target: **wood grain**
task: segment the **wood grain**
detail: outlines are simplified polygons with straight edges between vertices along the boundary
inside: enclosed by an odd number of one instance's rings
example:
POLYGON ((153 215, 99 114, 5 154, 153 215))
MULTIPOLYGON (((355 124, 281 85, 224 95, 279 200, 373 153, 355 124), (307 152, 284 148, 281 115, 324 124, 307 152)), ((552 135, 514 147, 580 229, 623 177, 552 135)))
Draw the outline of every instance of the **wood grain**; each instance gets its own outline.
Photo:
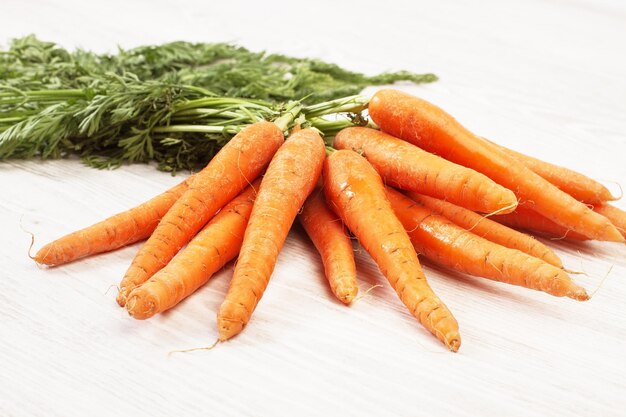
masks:
MULTIPOLYGON (((569 268, 588 272, 575 278, 591 292, 604 282, 592 300, 583 304, 425 266, 433 287, 457 316, 464 341, 459 354, 448 353, 410 316, 365 253, 358 253, 360 288, 383 284, 348 309, 333 299, 312 246, 298 226, 291 233, 266 293, 245 333, 213 350, 167 356, 171 350, 210 345, 216 339, 216 313, 232 273, 232 263, 192 297, 167 314, 142 322, 134 321, 115 305, 115 289, 138 245, 58 268, 40 269, 25 255, 31 238, 19 226, 36 234, 36 246, 149 198, 180 180, 140 164, 113 171, 88 170, 77 160, 0 162, 0 416, 164 416, 168 415, 273 416, 281 415, 524 416, 622 416, 626 407, 626 317, 624 313, 626 249, 621 245, 551 243, 569 268)), ((196 0, 174 5, 163 0, 88 2, 53 0, 26 0, 5 5, 0 16, 0 42, 32 32, 67 46, 104 50, 181 39, 200 41, 236 41, 250 47, 305 56, 317 56, 369 72, 398 69, 437 72, 442 81, 424 87, 400 86, 444 107, 474 131, 510 147, 583 171, 615 188, 612 181, 625 183, 626 60, 621 52, 626 34, 626 7, 622 1, 487 1, 397 2, 393 7, 376 2, 322 2, 297 3, 228 1, 217 5, 196 0)))

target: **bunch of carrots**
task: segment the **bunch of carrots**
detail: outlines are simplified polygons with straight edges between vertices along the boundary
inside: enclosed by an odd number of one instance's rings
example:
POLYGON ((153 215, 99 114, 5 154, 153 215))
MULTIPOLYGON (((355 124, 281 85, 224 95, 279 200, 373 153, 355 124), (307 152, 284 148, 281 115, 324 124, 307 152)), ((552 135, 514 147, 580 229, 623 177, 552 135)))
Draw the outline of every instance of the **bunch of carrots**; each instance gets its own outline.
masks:
POLYGON ((220 342, 239 334, 247 325, 270 280, 279 253, 297 216, 321 256, 326 276, 334 295, 346 305, 354 301, 358 291, 351 233, 369 253, 409 311, 451 351, 458 351, 461 341, 458 324, 451 311, 432 290, 420 266, 418 255, 449 269, 580 301, 589 300, 587 292, 570 278, 560 259, 548 246, 517 228, 543 236, 581 240, 626 241, 626 213, 607 203, 615 198, 603 185, 583 175, 509 150, 470 132, 446 112, 425 100, 394 90, 381 90, 370 99, 368 109, 374 127, 348 127, 338 132, 329 148, 315 128, 293 129, 288 136, 276 123, 263 121, 249 125, 230 140, 204 168, 176 186, 138 206, 45 245, 34 257, 39 264, 59 265, 146 239, 120 283, 117 301, 135 319, 146 319, 169 309, 196 291, 229 261, 238 257, 228 292, 216 316, 220 342))

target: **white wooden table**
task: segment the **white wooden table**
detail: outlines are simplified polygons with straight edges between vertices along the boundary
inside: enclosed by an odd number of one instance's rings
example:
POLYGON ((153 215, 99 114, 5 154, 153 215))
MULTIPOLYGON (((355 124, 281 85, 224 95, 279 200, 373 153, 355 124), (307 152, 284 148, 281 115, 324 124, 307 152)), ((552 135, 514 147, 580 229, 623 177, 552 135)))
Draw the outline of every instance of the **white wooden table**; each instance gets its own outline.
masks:
MULTIPOLYGON (((333 299, 324 279, 318 257, 300 228, 294 228, 281 255, 272 280, 248 328, 237 338, 212 350, 167 356, 171 350, 209 345, 216 337, 215 315, 232 273, 231 264, 196 294, 167 314, 142 322, 133 320, 115 305, 115 288, 138 246, 52 269, 40 269, 25 255, 30 239, 20 226, 37 234, 36 246, 138 203, 181 180, 140 164, 106 172, 85 168, 78 161, 28 162, 13 161, 0 164, 0 416, 239 416, 318 415, 373 416, 623 416, 626 412, 626 247, 614 244, 553 244, 569 268, 588 272, 575 278, 592 292, 611 268, 612 272, 590 302, 580 303, 426 267, 430 282, 459 320, 464 344, 458 354, 449 353, 408 314, 365 253, 357 254, 362 292, 373 284, 383 284, 348 309, 333 299)), ((626 4, 621 1, 554 1, 412 2, 273 2, 135 1, 24 0, 4 3, 0 14, 0 42, 29 33, 72 47, 80 46, 101 51, 172 40, 235 41, 249 47, 305 56, 316 56, 367 72, 401 69, 437 72, 442 81, 429 86, 403 88, 441 105, 476 132, 514 148, 580 170, 617 188, 611 181, 626 183, 626 58, 626 4)))

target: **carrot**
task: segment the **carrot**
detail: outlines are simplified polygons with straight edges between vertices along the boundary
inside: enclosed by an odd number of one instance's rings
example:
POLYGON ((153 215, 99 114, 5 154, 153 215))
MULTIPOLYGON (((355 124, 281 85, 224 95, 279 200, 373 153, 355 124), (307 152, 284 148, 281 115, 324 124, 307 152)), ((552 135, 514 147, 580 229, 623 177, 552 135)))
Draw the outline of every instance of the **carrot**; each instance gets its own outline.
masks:
POLYGON ((502 215, 498 215, 491 217, 494 221, 512 228, 524 230, 550 238, 557 239, 563 239, 584 241, 589 239, 588 237, 568 229, 558 224, 543 216, 535 211, 524 205, 519 205, 515 212, 502 215))
POLYGON ((188 188, 194 177, 189 177, 184 181, 151 199, 133 208, 117 214, 97 223, 62 237, 42 247, 33 258, 36 262, 50 266, 68 263, 78 259, 100 253, 111 251, 147 238, 154 231, 160 220, 175 202, 188 188))
POLYGON ((218 210, 231 200, 259 175, 283 142, 283 132, 272 122, 259 122, 248 127, 240 132, 225 145, 203 170, 199 172, 187 191, 180 197, 165 215, 155 230, 133 260, 121 283, 117 301, 123 307, 129 293, 166 265, 176 254, 207 222, 218 210))
POLYGON ((326 198, 330 206, 356 236, 361 244, 372 257, 381 271, 387 278, 399 297, 409 310, 422 324, 451 350, 457 352, 461 342, 457 322, 443 302, 432 291, 423 273, 415 251, 405 230, 394 214, 386 195, 381 178, 367 160, 355 152, 348 150, 340 150, 332 153, 325 162, 323 175, 326 198))
POLYGON ((480 237, 460 227, 449 220, 421 206, 399 192, 388 188, 387 195, 396 214, 406 229, 417 252, 433 262, 448 268, 497 281, 541 291, 558 297, 566 296, 581 301, 588 300, 589 297, 583 288, 575 284, 563 270, 518 250, 507 248, 480 237))
POLYGON ((318 181, 325 156, 325 148, 323 140, 313 129, 303 129, 291 135, 278 151, 272 160, 263 178, 250 218, 245 234, 240 254, 227 295, 219 310, 217 321, 220 341, 224 341, 240 333, 248 322, 267 286, 279 253, 298 212, 318 181))
POLYGON ((474 135, 448 114, 441 109, 428 102, 401 92, 392 90, 382 90, 375 94, 369 104, 369 113, 382 130, 456 163, 472 168, 486 175, 496 182, 514 191, 519 199, 526 202, 545 217, 567 228, 594 239, 623 242, 624 238, 614 226, 604 217, 594 212, 582 203, 560 190, 513 158, 508 156, 492 145, 474 135))
POLYGON ((604 185, 580 173, 570 169, 549 163, 490 142, 499 149, 511 157, 515 158, 522 163, 528 168, 577 200, 590 204, 597 204, 608 201, 617 200, 604 185))
POLYGON ((610 204, 605 203, 603 204, 597 204, 592 207, 594 211, 603 215, 609 219, 621 233, 626 238, 626 212, 610 204))
POLYGON ((190 295, 207 282, 215 272, 219 270, 228 262, 237 256, 241 246, 245 230, 252 208, 255 195, 261 180, 257 180, 229 203, 214 217, 207 224, 169 264, 155 274, 147 281, 130 292, 127 300, 126 307, 130 315, 137 319, 145 319, 171 308, 190 295))
POLYGON ((332 291, 339 300, 346 304, 350 304, 355 298, 358 292, 358 287, 356 279, 356 269, 352 244, 341 221, 332 210, 327 207, 322 189, 320 188, 314 191, 306 201, 298 217, 302 225, 321 256, 327 278, 332 291))
POLYGON ((504 212, 512 212, 517 204, 517 200, 513 192, 497 184, 483 174, 441 158, 404 141, 377 130, 364 127, 354 127, 341 130, 334 139, 334 148, 339 149, 352 149, 362 154, 378 172, 385 183, 401 189, 415 191, 441 199, 445 199, 470 210, 488 213, 499 211, 504 212))
POLYGON ((471 211, 447 202, 413 192, 407 192, 406 195, 413 200, 431 211, 450 220, 459 226, 483 238, 508 248, 519 250, 542 260, 559 268, 564 267, 558 256, 548 247, 533 237, 517 231, 471 211))

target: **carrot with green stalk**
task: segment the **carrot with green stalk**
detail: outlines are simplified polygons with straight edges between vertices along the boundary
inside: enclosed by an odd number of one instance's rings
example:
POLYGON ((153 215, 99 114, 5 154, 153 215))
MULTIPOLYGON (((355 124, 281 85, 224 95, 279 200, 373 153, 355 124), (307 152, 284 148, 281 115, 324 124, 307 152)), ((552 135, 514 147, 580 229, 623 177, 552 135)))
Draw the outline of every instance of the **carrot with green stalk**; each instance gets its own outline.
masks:
POLYGON ((473 134, 446 112, 425 100, 394 90, 381 90, 374 95, 369 104, 369 113, 378 126, 384 131, 456 163, 476 170, 486 175, 498 183, 514 191, 518 198, 531 206, 536 211, 558 224, 593 239, 624 242, 624 238, 608 219, 590 209, 582 203, 560 190, 516 160, 489 143, 473 134))
POLYGON ((434 213, 395 190, 387 188, 387 195, 396 214, 407 231, 416 250, 426 258, 438 264, 454 270, 489 279, 540 291, 559 297, 565 296, 580 301, 588 300, 589 296, 584 289, 573 282, 564 270, 518 250, 508 248, 489 241, 466 230, 447 219, 434 213))
POLYGON ((372 257, 402 301, 425 328, 433 334, 454 353, 459 349, 461 342, 457 322, 445 305, 431 289, 422 271, 417 255, 405 230, 395 215, 385 193, 383 182, 378 174, 365 158, 350 150, 340 150, 332 153, 327 159, 324 166, 324 189, 329 206, 333 209, 356 236, 361 244, 372 257))
POLYGON ((378 130, 365 127, 351 127, 340 131, 335 137, 333 146, 337 149, 350 149, 361 153, 379 173, 385 183, 400 189, 415 191, 454 203, 467 209, 486 213, 499 212, 505 213, 513 211, 518 203, 513 192, 497 184, 486 176, 472 169, 456 164, 378 130))
POLYGON ((130 292, 127 300, 126 307, 130 315, 137 319, 146 319, 173 307, 190 295, 203 285, 228 262, 237 256, 241 247, 246 227, 252 208, 255 196, 260 184, 259 178, 240 194, 220 210, 208 223, 170 263, 155 274, 147 281, 130 292))
POLYGON ((219 336, 219 341, 224 341, 240 333, 249 321, 269 282, 279 253, 298 212, 315 186, 320 176, 325 155, 324 142, 317 132, 311 129, 303 129, 290 136, 272 159, 262 180, 245 233, 240 253, 226 298, 220 307, 217 319, 219 336))

